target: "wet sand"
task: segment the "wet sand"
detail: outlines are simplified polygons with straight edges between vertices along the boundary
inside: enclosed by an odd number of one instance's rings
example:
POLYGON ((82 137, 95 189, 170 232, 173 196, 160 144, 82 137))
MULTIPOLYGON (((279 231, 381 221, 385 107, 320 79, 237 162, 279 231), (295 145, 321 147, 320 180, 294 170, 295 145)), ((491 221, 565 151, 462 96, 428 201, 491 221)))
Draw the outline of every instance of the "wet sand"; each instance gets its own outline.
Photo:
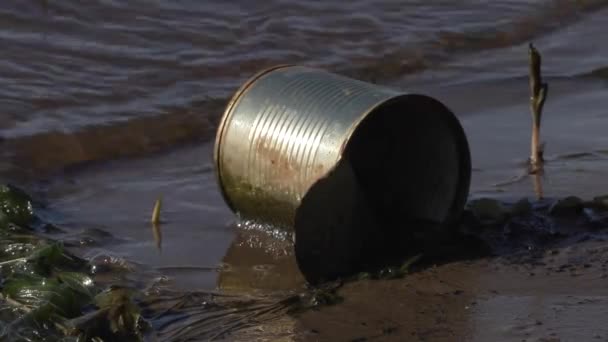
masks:
MULTIPOLYGON (((584 243, 549 251, 532 263, 510 258, 495 258, 445 264, 410 275, 401 280, 365 280, 345 285, 339 292, 344 298, 344 303, 304 314, 287 322, 275 322, 261 328, 277 334, 269 340, 325 341, 608 341, 608 288, 608 249, 604 241, 584 243)), ((234 339, 244 341, 253 336, 264 337, 253 329, 234 339)))

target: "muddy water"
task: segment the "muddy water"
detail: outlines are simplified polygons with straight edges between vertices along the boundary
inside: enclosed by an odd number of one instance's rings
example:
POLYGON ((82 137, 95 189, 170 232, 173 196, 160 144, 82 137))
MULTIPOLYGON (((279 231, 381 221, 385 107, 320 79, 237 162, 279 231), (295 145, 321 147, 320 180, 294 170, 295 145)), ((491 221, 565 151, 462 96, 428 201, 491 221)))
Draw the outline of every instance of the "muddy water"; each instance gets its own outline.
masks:
MULTIPOLYGON (((223 203, 213 176, 211 145, 217 120, 229 95, 245 79, 262 67, 280 63, 299 63, 322 67, 347 75, 409 91, 426 93, 446 103, 461 119, 471 144, 473 163, 472 197, 487 196, 509 199, 534 196, 534 179, 521 176, 529 149, 529 123, 526 42, 533 40, 543 55, 543 71, 551 87, 541 127, 548 161, 542 183, 545 196, 556 197, 574 194, 585 198, 608 193, 604 180, 608 162, 607 44, 603 44, 608 20, 607 1, 423 1, 353 1, 346 10, 342 2, 268 1, 262 5, 244 1, 128 1, 60 2, 8 0, 0 4, 0 169, 1 178, 23 184, 48 206, 49 218, 66 229, 66 238, 88 257, 113 255, 169 278, 172 287, 182 290, 218 288, 228 292, 265 293, 298 289, 304 284, 293 264, 289 242, 235 226, 234 217, 223 203), (162 245, 158 248, 148 219, 155 199, 163 195, 162 245)), ((267 338, 273 340, 436 340, 571 340, 608 339, 604 320, 606 295, 600 258, 576 277, 524 269, 498 259, 451 263, 393 282, 365 281, 347 285, 341 292, 348 299, 341 305, 293 319, 286 316, 239 333, 234 339, 267 338)), ((582 260, 589 258, 583 243, 576 252, 562 252, 582 260)))

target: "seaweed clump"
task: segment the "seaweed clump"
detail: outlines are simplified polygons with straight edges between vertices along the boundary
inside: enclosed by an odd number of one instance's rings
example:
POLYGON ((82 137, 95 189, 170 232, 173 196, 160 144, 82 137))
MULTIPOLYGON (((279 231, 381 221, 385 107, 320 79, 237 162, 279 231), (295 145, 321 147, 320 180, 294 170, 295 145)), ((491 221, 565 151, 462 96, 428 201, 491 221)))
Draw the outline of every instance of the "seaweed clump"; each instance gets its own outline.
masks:
POLYGON ((105 289, 95 283, 89 262, 67 251, 61 242, 43 238, 37 235, 35 227, 42 222, 36 215, 32 199, 23 191, 11 185, 0 185, 0 339, 14 341, 70 341, 133 341, 142 340, 148 324, 141 316, 139 308, 135 303, 135 293, 126 288, 113 286, 105 289))

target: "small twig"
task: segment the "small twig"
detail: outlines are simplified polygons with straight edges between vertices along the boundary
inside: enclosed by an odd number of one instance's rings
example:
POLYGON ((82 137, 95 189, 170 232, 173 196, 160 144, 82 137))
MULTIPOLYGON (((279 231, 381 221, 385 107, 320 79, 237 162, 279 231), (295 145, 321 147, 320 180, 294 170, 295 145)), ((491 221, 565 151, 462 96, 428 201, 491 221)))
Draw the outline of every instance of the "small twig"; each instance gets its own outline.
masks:
POLYGON ((24 257, 20 257, 22 258, 18 258, 5 261, 0 262, 0 266, 9 265, 20 262, 26 262, 28 259, 24 257))
POLYGON ((160 212, 162 201, 162 197, 159 197, 156 201, 154 206, 151 218, 151 223, 156 224, 160 223, 160 212))
POLYGON ((543 107, 548 93, 548 84, 542 82, 541 69, 541 57, 535 47, 530 43, 529 47, 530 65, 530 88, 531 94, 530 103, 532 118, 532 127, 530 165, 529 173, 537 173, 542 171, 543 165, 543 147, 540 143, 540 127, 543 107))
POLYGON ((160 213, 162 201, 162 197, 159 197, 156 201, 153 210, 151 219, 153 236, 154 240, 155 240, 157 249, 162 252, 162 233, 160 223, 160 213))

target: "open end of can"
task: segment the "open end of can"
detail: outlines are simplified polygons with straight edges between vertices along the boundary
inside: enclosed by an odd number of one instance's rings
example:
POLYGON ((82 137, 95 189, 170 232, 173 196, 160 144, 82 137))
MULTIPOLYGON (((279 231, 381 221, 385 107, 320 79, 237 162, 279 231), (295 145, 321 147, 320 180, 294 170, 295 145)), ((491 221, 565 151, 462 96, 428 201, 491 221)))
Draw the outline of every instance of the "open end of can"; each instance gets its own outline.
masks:
POLYGON ((335 168, 311 187, 302 200, 295 219, 296 241, 295 249, 299 267, 307 279, 313 283, 360 271, 364 265, 377 264, 404 257, 412 253, 415 237, 428 232, 429 228, 448 225, 461 214, 469 191, 471 161, 466 137, 456 117, 438 101, 424 95, 402 95, 387 101, 374 109, 357 126, 347 144, 340 162, 335 168))

